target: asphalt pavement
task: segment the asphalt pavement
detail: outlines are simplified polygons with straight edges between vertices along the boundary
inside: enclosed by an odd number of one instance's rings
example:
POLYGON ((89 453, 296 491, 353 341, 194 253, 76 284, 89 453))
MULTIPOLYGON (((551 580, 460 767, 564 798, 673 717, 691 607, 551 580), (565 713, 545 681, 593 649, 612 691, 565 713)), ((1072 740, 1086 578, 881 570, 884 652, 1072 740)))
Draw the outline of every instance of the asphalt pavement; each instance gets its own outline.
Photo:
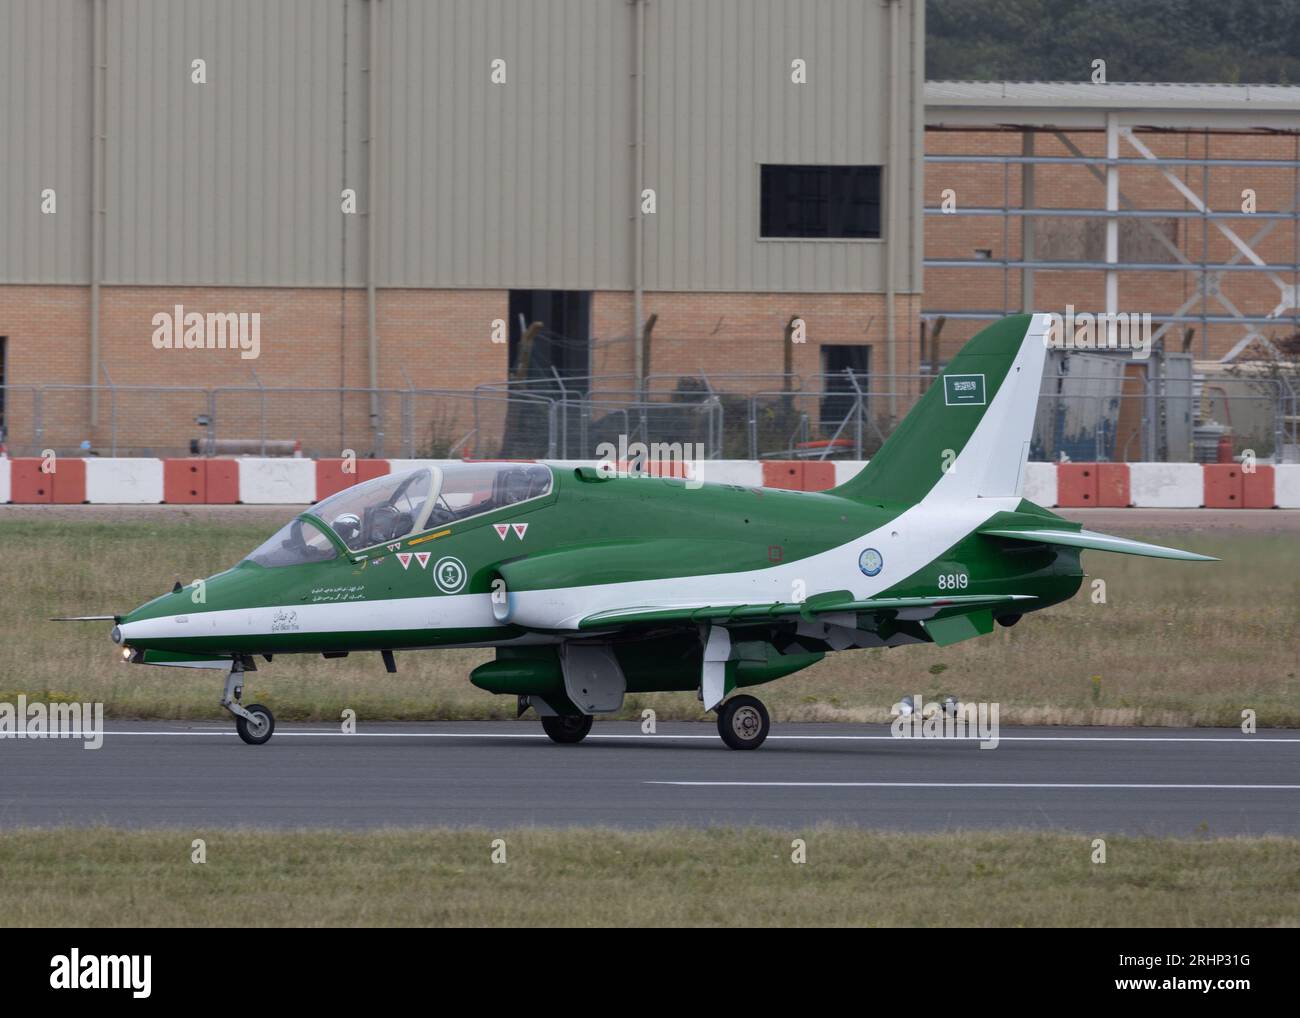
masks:
POLYGON ((489 827, 601 825, 632 829, 670 825, 759 825, 795 830, 826 822, 885 830, 1024 829, 1187 836, 1300 834, 1300 731, 1264 729, 1250 736, 1233 729, 1003 728, 997 748, 982 749, 976 740, 893 738, 887 726, 824 724, 776 725, 762 749, 741 752, 725 749, 711 723, 661 723, 651 736, 631 722, 596 721, 592 735, 580 746, 554 746, 531 718, 519 722, 361 723, 355 735, 324 724, 281 724, 271 742, 257 748, 242 744, 229 724, 108 721, 102 747, 88 751, 79 740, 0 739, 0 828, 58 825, 280 827, 478 826, 489 827))

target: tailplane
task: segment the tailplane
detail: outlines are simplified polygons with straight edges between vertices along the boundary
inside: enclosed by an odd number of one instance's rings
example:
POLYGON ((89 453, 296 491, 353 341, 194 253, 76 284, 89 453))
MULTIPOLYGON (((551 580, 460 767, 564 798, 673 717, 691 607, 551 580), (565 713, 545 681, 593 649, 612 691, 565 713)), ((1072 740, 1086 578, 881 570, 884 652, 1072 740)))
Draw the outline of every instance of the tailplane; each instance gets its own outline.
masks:
POLYGON ((1062 520, 1060 527, 1043 527, 1018 525, 1010 526, 987 525, 979 529, 978 533, 1022 542, 1098 550, 1148 557, 1188 561, 1218 561, 1215 557, 1086 530, 1062 520))

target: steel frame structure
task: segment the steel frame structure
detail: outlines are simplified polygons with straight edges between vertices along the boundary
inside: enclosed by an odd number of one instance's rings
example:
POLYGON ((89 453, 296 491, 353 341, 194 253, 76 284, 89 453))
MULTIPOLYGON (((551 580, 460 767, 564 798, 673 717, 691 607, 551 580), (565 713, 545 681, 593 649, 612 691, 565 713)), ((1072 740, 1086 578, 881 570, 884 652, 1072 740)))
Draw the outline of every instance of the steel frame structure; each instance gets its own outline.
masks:
MULTIPOLYGON (((1021 258, 925 258, 924 267, 1002 269, 1004 305, 999 309, 970 309, 927 304, 923 317, 989 321, 1019 310, 1034 310, 1034 271, 1105 271, 1105 312, 1117 313, 1120 272, 1153 271, 1189 273, 1195 276, 1193 292, 1174 313, 1151 313, 1159 324, 1152 337, 1156 341, 1172 327, 1184 323, 1201 323, 1202 359, 1209 359, 1208 325, 1238 324, 1243 334, 1222 360, 1230 361, 1255 339, 1264 339, 1258 326, 1286 324, 1300 332, 1300 110, 1290 131, 1271 125, 1267 133, 1295 136, 1295 155, 1289 159, 1252 159, 1160 157, 1143 141, 1133 113, 1104 112, 1104 128, 1087 128, 1072 124, 1052 127, 1041 114, 1031 122, 1017 123, 1014 109, 1005 117, 990 114, 985 131, 1021 133, 1021 154, 926 154, 927 164, 984 164, 1003 168, 1003 203, 1001 207, 925 207, 926 216, 1000 217, 1004 250, 1010 251, 1011 223, 1020 221, 1021 258), (1293 182, 1291 199, 1284 209, 1253 213, 1212 209, 1208 202, 1211 167, 1290 169, 1293 182), (1046 261, 1034 257, 1034 223, 1041 218, 1096 218, 1106 222, 1104 261, 1046 261), (1040 165, 1082 165, 1105 186, 1104 208, 1053 208, 1035 205, 1034 168, 1040 165), (1188 209, 1139 209, 1121 188, 1120 174, 1123 167, 1155 167, 1188 209), (1221 289, 1222 278, 1228 272, 1263 272, 1278 288, 1277 304, 1265 314, 1243 312, 1221 289), (1133 219, 1171 255, 1173 262, 1126 262, 1119 257, 1119 223, 1133 219), (1193 257, 1153 226, 1152 219, 1200 220, 1204 225, 1201 257, 1193 257), (1291 224, 1293 261, 1269 264, 1257 252, 1258 245, 1282 223, 1291 224), (1105 130, 1106 155, 1085 156, 1068 134, 1105 130), (1235 250, 1227 262, 1210 262, 1206 248, 1211 228, 1227 238, 1235 250), (1068 157, 1034 155, 1034 136, 1039 133, 1050 133, 1071 153, 1068 157), (1174 168, 1200 167, 1200 185, 1195 189, 1173 172, 1174 168), (1021 205, 1011 205, 1011 169, 1020 168, 1021 205), (1259 228, 1243 238, 1236 220, 1263 220, 1259 228), (1011 271, 1021 272, 1021 293, 1014 299, 1011 293, 1011 271), (1122 148, 1137 154, 1121 155, 1122 148)), ((1197 128, 1187 125, 1155 129, 1161 134, 1223 134, 1222 126, 1197 128)), ((967 116, 959 128, 930 123, 926 131, 969 131, 981 129, 967 116)))

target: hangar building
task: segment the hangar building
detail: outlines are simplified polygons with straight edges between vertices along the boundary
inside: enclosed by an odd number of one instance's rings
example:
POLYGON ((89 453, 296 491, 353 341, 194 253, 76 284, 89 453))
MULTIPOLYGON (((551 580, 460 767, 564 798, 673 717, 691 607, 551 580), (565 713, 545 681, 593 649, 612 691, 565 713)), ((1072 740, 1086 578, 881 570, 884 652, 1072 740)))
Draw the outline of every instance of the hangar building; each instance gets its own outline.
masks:
POLYGON ((177 452, 214 425, 223 438, 300 438, 320 455, 449 451, 493 453, 502 419, 462 392, 517 376, 562 380, 566 392, 632 400, 703 377, 715 389, 782 389, 793 376, 915 373, 921 284, 924 5, 918 0, 866 3, 855 0, 339 0, 51 0, 41 4, 2 0, 0 34, 9 44, 0 68, 0 311, 9 445, 177 452), (218 344, 240 315, 249 316, 242 350, 158 346, 183 336, 187 315, 202 316, 204 344, 218 344), (252 314, 258 314, 257 358, 251 355, 252 314))

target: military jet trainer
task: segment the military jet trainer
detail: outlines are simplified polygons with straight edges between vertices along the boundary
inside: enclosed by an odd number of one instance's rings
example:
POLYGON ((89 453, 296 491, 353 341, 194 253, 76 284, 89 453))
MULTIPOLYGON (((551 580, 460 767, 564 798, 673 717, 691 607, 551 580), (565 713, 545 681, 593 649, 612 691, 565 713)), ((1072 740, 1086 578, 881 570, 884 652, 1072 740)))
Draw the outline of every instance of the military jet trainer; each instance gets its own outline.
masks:
POLYGON ((968 341, 859 475, 828 492, 808 493, 647 477, 609 477, 605 471, 512 462, 435 465, 367 481, 325 499, 299 515, 237 565, 205 580, 203 604, 183 587, 116 617, 112 635, 130 662, 221 669, 225 674, 222 700, 244 742, 256 745, 271 739, 276 721, 267 706, 241 703, 245 673, 282 654, 343 655, 373 651, 394 671, 395 653, 449 647, 494 647, 496 656, 468 676, 473 685, 537 712, 546 733, 557 743, 579 743, 591 731, 593 715, 619 711, 627 692, 680 691, 715 713, 719 736, 732 749, 755 749, 769 734, 769 712, 749 690, 810 667, 831 652, 922 643, 945 645, 989 633, 1072 597, 1082 583, 1081 551, 1091 549, 1182 560, 1209 560, 1205 556, 1090 532, 1022 498, 1024 475, 1044 365, 1048 315, 1018 315, 992 325, 968 341))

